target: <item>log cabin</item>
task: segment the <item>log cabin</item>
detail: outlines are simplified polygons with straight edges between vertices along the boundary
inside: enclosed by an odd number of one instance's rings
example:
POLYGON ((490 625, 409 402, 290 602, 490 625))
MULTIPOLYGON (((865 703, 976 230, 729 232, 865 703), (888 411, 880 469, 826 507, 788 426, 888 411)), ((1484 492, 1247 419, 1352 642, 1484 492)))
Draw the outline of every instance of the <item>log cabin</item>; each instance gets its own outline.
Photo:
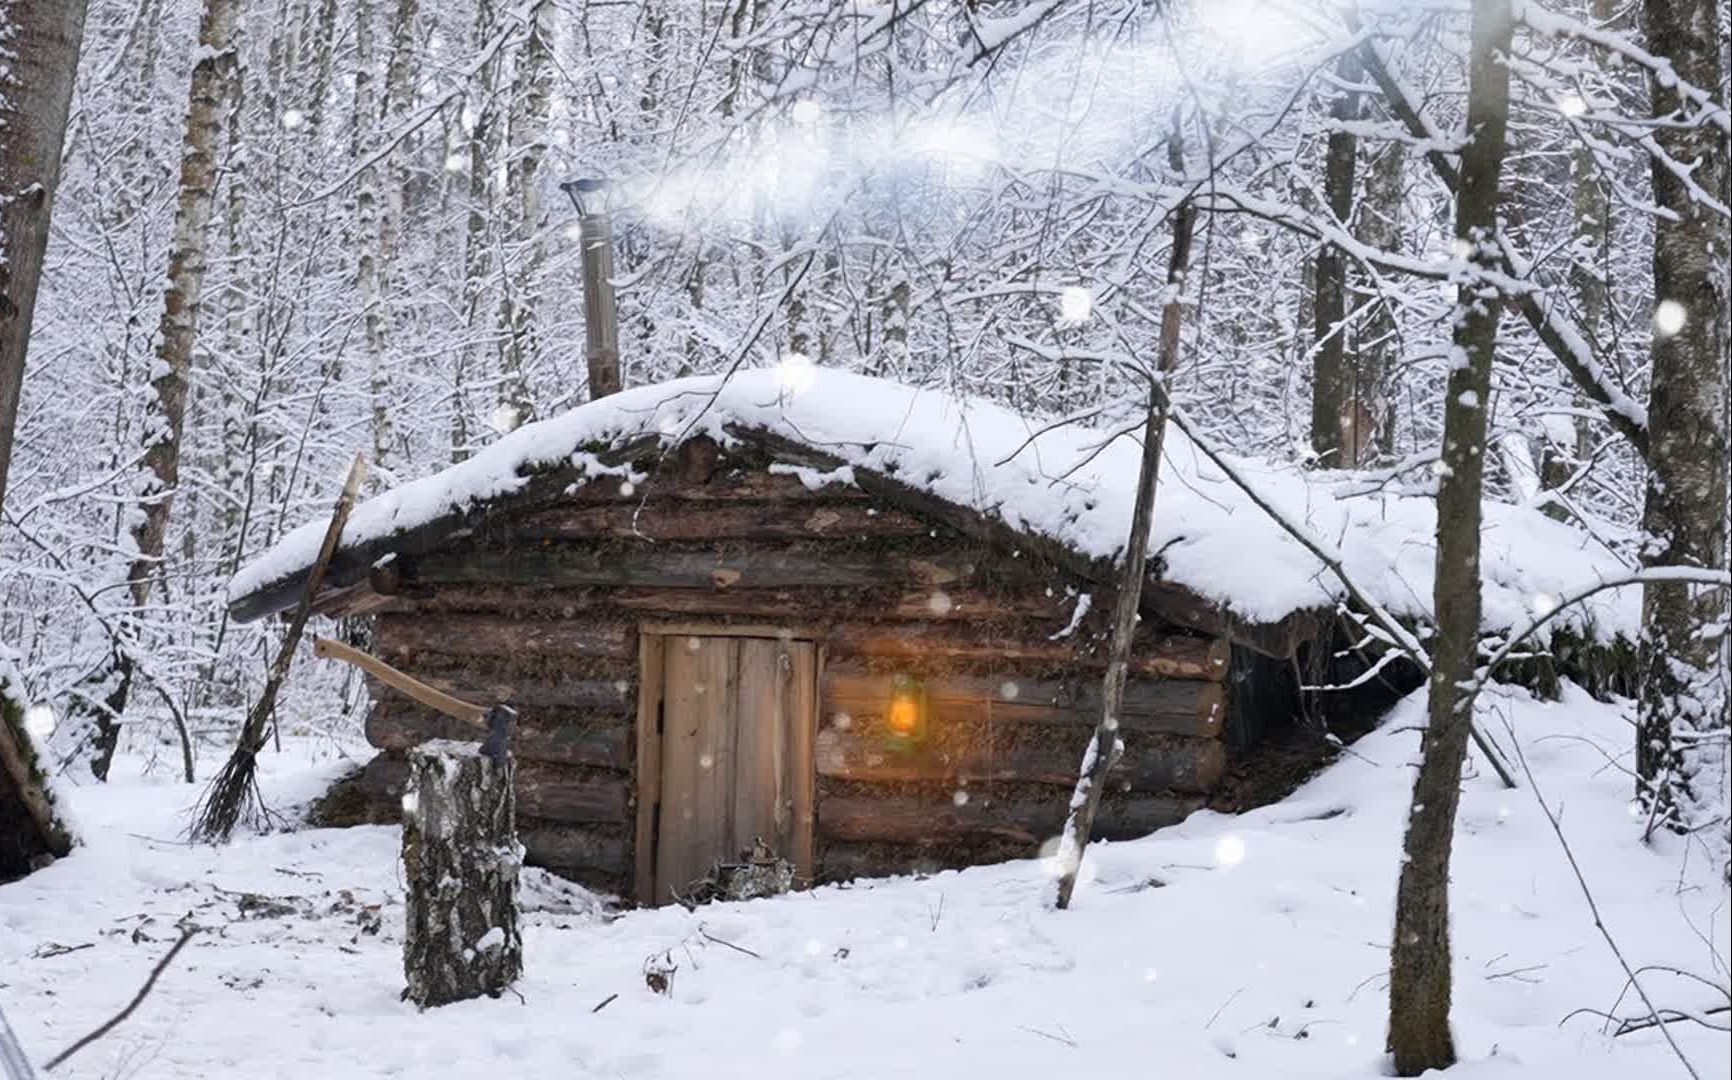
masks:
MULTIPOLYGON (((1107 627, 1135 477, 1136 443, 1082 427, 1040 428, 997 406, 842 373, 755 371, 634 389, 513 432, 470 460, 367 501, 355 510, 313 603, 382 659, 459 698, 516 708, 517 810, 528 862, 645 904, 665 903, 760 840, 793 864, 805 884, 1031 857, 1056 838, 1098 712, 1107 627)), ((1140 837, 1206 806, 1234 810, 1282 795, 1323 748, 1299 675, 1340 664, 1335 603, 1314 561, 1176 444, 1170 450, 1122 720, 1124 752, 1102 801, 1096 837, 1140 837)), ((375 682, 364 731, 377 755, 326 803, 328 821, 396 820, 409 748, 429 738, 475 737, 456 723, 375 682)), ((309 522, 241 571, 229 590, 232 616, 250 621, 298 604, 325 523, 309 522)), ((1335 724, 1365 723, 1417 678, 1392 664, 1356 692, 1329 699, 1335 724)))

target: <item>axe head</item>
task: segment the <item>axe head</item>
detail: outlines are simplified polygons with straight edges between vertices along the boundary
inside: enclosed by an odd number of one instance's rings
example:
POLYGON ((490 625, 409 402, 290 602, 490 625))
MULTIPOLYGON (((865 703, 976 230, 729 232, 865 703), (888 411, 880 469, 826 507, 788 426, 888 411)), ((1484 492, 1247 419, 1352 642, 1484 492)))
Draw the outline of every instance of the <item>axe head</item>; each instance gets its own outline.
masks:
POLYGON ((508 705, 493 705, 486 711, 485 720, 488 730, 488 734, 481 746, 482 753, 491 758, 502 767, 507 761, 512 723, 516 717, 516 711, 508 705))

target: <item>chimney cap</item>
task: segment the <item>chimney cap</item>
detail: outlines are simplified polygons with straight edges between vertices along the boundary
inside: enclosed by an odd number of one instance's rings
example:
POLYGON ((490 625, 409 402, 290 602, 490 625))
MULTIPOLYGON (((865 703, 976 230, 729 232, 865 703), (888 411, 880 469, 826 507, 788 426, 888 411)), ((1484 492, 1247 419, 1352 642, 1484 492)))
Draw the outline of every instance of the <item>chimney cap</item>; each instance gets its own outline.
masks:
POLYGON ((604 191, 608 184, 604 178, 584 177, 564 181, 559 184, 560 189, 566 193, 580 215, 587 216, 591 211, 585 207, 581 196, 604 191))

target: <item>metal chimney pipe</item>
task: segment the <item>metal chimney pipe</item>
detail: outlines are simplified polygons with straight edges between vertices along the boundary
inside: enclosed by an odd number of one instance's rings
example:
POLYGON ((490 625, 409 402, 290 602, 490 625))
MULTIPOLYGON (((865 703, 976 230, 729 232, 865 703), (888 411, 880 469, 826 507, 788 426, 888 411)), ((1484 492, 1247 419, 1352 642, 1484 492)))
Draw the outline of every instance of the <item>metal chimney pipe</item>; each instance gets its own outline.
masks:
POLYGON ((581 196, 601 192, 606 182, 596 179, 581 179, 560 184, 573 202, 579 216, 589 388, 591 401, 616 393, 622 389, 618 339, 617 309, 613 278, 612 232, 610 219, 598 196, 587 209, 581 196))

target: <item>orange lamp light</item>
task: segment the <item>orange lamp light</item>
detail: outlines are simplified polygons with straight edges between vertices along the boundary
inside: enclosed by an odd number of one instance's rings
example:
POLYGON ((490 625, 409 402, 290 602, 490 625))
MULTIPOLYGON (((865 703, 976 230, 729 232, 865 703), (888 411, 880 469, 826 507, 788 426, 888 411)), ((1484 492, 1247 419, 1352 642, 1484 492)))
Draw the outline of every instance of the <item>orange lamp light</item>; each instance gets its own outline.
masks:
POLYGON ((927 722, 927 705, 925 689, 921 681, 909 676, 897 676, 893 684, 892 694, 885 715, 885 723, 893 738, 904 741, 917 741, 925 737, 927 722))

